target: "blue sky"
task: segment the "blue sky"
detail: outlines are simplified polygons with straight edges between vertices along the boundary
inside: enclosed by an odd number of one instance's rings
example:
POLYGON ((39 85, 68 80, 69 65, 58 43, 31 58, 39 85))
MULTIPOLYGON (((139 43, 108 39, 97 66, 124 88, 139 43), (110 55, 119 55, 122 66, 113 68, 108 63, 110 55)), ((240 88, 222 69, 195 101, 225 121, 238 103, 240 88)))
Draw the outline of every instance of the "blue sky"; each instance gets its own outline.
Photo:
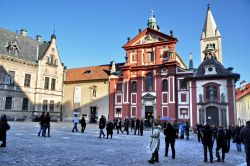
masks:
POLYGON ((120 0, 93 0, 89 1, 77 0, 67 1, 69 0, 43 0, 41 1, 27 0, 18 1, 0 0, 0 27, 13 31, 20 30, 22 27, 28 31, 28 36, 34 37, 38 34, 42 36, 42 40, 49 40, 55 26, 58 47, 61 58, 65 65, 69 68, 106 64, 113 60, 120 62, 124 62, 125 51, 121 48, 127 41, 127 37, 134 38, 138 33, 138 28, 143 29, 147 27, 147 20, 150 15, 150 11, 152 8, 162 32, 168 34, 170 30, 174 30, 174 36, 178 38, 177 51, 188 65, 189 55, 192 51, 195 68, 200 64, 200 38, 205 18, 208 2, 211 6, 211 9, 216 22, 222 36, 222 46, 223 62, 226 67, 234 67, 234 71, 241 74, 241 79, 250 82, 250 69, 248 66, 250 63, 250 54, 248 49, 250 46, 250 0, 177 0, 173 1, 169 0, 128 0, 124 1, 120 0))

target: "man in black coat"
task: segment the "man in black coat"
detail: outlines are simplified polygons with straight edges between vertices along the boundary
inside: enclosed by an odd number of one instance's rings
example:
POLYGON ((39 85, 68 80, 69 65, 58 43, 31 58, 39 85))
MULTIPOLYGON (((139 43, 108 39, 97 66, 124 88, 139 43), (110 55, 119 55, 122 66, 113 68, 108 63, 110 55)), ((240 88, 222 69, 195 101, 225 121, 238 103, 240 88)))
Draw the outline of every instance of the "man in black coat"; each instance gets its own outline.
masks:
POLYGON ((7 122, 7 118, 5 114, 1 116, 0 123, 0 141, 2 141, 2 145, 1 143, 0 147, 6 147, 6 134, 7 130, 11 129, 10 128, 9 124, 7 122))
POLYGON ((230 149, 230 144, 232 136, 231 127, 229 126, 226 130, 227 143, 228 151, 229 153, 230 149))
POLYGON ((86 126, 86 121, 84 117, 84 115, 82 115, 81 124, 81 132, 84 133, 86 126))
POLYGON ((221 127, 219 127, 217 134, 217 143, 216 152, 217 162, 220 162, 221 161, 220 157, 219 150, 222 149, 222 162, 224 162, 226 150, 227 143, 227 139, 224 129, 221 127))
POLYGON ((129 135, 129 122, 128 118, 125 118, 124 123, 124 130, 122 130, 127 132, 127 135, 129 135))
POLYGON ((99 126, 100 132, 99 137, 100 139, 102 134, 104 139, 105 135, 103 131, 104 127, 105 129, 106 124, 106 120, 104 116, 102 115, 99 121, 99 126))
POLYGON ((42 112, 41 116, 39 118, 40 129, 38 133, 38 135, 39 137, 41 132, 42 132, 42 136, 44 136, 43 133, 45 132, 43 132, 45 128, 44 127, 44 122, 45 112, 42 112))
POLYGON ((202 136, 201 131, 202 125, 200 124, 198 124, 196 125, 197 131, 198 142, 200 142, 202 140, 202 136))
POLYGON ((165 155, 167 158, 168 154, 169 144, 171 145, 172 155, 172 159, 175 159, 175 139, 177 138, 177 134, 175 129, 174 128, 171 123, 167 123, 167 126, 164 131, 165 139, 165 155))
POLYGON ((44 118, 44 125, 43 136, 46 137, 46 130, 48 131, 48 135, 47 136, 50 137, 50 117, 49 112, 47 112, 44 118))
POLYGON ((109 122, 108 121, 106 129, 107 131, 107 138, 106 136, 107 140, 110 134, 111 138, 112 139, 113 132, 114 126, 114 125, 110 119, 109 122))
POLYGON ((245 147, 246 158, 247 166, 250 166, 250 121, 248 121, 247 120, 246 125, 242 130, 241 128, 240 134, 240 138, 243 143, 245 147))
POLYGON ((143 136, 144 124, 144 122, 141 118, 140 125, 140 135, 143 136))
POLYGON ((138 132, 138 136, 139 134, 140 130, 139 132, 140 128, 140 121, 137 117, 136 122, 136 123, 134 135, 136 135, 137 130, 138 132))
POLYGON ((202 142, 204 149, 204 162, 207 162, 207 149, 209 150, 210 160, 211 164, 213 161, 213 155, 212 150, 213 146, 212 139, 212 131, 209 125, 210 124, 205 124, 201 129, 202 138, 202 142))

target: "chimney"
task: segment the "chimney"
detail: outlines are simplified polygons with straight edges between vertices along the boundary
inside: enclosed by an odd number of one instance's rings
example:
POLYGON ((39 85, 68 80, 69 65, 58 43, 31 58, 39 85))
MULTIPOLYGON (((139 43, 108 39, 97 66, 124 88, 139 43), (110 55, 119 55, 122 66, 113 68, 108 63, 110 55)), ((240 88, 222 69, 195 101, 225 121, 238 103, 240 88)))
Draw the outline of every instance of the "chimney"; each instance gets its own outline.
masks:
POLYGON ((19 30, 21 31, 21 36, 26 37, 27 35, 27 30, 23 29, 19 30))
POLYGON ((40 42, 41 41, 41 37, 43 36, 37 35, 36 37, 36 41, 40 42))

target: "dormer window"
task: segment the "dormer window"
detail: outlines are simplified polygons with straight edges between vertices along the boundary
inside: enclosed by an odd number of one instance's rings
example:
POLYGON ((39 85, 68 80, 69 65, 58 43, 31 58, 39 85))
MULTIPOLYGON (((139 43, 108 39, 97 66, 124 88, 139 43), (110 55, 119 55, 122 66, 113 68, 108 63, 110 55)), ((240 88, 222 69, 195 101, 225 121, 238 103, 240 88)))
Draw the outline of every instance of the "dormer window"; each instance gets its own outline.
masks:
POLYGON ((90 74, 91 72, 91 70, 87 70, 83 73, 86 74, 90 74))
POLYGON ((205 66, 205 75, 217 74, 215 66, 211 65, 209 66, 205 66))

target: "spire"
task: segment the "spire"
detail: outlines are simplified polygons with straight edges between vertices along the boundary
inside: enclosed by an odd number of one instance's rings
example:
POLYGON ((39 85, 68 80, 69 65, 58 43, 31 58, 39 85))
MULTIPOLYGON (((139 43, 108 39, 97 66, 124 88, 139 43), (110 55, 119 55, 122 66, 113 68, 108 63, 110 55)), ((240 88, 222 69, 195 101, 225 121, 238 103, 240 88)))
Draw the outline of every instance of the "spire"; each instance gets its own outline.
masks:
POLYGON ((116 68, 114 60, 111 62, 111 74, 116 72, 116 68))
POLYGON ((56 39, 55 30, 55 25, 53 31, 53 32, 51 36, 51 39, 56 39))
POLYGON ((156 25, 156 20, 154 15, 153 10, 149 11, 151 12, 151 16, 148 20, 148 24, 147 25, 149 26, 147 27, 155 30, 158 30, 157 23, 156 25))
POLYGON ((189 67, 189 69, 193 69, 193 64, 192 53, 190 52, 189 67))
POLYGON ((213 17, 210 7, 210 6, 208 3, 207 13, 203 29, 202 33, 201 38, 208 38, 212 37, 221 36, 217 26, 213 17))

